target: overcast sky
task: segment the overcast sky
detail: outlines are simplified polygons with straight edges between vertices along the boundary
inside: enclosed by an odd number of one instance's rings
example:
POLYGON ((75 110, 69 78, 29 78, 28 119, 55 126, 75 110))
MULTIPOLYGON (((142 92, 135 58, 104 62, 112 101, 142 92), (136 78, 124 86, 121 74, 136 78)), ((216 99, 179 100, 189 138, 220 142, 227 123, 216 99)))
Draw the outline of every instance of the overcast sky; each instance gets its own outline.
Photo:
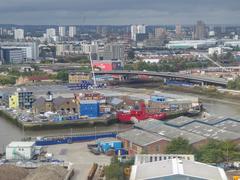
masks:
POLYGON ((21 24, 77 24, 81 25, 88 24, 124 24, 143 23, 148 25, 153 24, 193 24, 198 20, 202 20, 209 24, 240 24, 240 0, 0 0, 0 24, 8 23, 21 24))

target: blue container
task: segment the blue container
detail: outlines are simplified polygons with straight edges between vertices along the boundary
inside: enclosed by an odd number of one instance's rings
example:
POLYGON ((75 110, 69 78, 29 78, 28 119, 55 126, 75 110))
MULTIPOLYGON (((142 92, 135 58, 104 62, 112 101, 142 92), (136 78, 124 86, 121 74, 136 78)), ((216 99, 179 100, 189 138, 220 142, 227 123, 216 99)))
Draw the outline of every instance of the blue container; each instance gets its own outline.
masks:
POLYGON ((165 102, 166 100, 167 99, 163 96, 160 96, 154 95, 152 96, 151 97, 151 101, 156 102, 165 102))
POLYGON ((108 152, 110 149, 114 149, 114 151, 115 151, 122 148, 122 142, 118 140, 114 140, 116 141, 99 141, 98 144, 98 149, 104 153, 108 152))

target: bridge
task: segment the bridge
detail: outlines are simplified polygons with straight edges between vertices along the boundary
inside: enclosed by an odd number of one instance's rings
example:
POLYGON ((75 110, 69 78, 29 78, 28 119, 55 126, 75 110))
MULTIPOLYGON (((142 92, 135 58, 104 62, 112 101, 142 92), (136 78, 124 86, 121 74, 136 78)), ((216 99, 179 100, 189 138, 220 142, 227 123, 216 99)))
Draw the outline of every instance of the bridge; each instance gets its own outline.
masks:
POLYGON ((194 76, 190 74, 184 74, 168 72, 161 72, 143 71, 135 71, 121 70, 117 70, 115 71, 94 71, 95 75, 108 75, 106 74, 113 75, 142 75, 158 77, 174 79, 187 80, 185 81, 198 82, 204 84, 220 86, 227 86, 227 80, 220 78, 212 78, 204 76, 194 76))

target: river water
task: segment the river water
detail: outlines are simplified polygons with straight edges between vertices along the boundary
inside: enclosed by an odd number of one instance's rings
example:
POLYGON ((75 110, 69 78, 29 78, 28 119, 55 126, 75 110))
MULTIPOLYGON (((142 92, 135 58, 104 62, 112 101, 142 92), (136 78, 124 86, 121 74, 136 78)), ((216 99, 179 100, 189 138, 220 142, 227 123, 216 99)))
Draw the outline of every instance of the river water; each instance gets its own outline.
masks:
MULTIPOLYGON (((0 119, 0 151, 1 153, 8 143, 15 140, 19 140, 23 138, 23 137, 36 136, 34 137, 41 136, 58 135, 63 134, 67 134, 83 132, 96 131, 101 131, 113 129, 118 132, 121 129, 128 128, 129 126, 130 125, 118 124, 113 125, 106 127, 98 127, 79 129, 72 129, 54 130, 32 131, 24 131, 14 125, 3 119, 0 119)), ((239 116, 240 118, 240 102, 236 102, 228 100, 222 100, 203 97, 202 96, 200 97, 204 107, 209 114, 217 116, 225 116, 234 117, 239 116)))

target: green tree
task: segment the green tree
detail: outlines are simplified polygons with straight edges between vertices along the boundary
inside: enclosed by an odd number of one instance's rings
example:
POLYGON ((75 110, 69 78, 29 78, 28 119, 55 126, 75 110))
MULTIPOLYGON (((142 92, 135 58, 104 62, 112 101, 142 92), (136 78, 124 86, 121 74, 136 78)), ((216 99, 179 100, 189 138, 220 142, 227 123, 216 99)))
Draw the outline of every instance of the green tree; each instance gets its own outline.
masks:
POLYGON ((124 172, 123 167, 119 161, 116 157, 113 157, 111 161, 111 164, 108 166, 106 166, 105 171, 106 180, 124 180, 124 175, 123 177, 124 172))
POLYGON ((232 142, 228 141, 220 141, 211 139, 207 144, 203 146, 197 151, 196 156, 197 160, 198 160, 205 163, 219 163, 229 161, 238 160, 240 159, 240 155, 239 150, 236 144, 232 142))
POLYGON ((66 70, 62 70, 58 72, 56 78, 57 76, 57 79, 64 81, 68 81, 68 72, 66 70))
POLYGON ((180 137, 173 139, 167 147, 166 152, 168 154, 191 154, 193 153, 193 149, 191 145, 190 146, 189 141, 180 137))

